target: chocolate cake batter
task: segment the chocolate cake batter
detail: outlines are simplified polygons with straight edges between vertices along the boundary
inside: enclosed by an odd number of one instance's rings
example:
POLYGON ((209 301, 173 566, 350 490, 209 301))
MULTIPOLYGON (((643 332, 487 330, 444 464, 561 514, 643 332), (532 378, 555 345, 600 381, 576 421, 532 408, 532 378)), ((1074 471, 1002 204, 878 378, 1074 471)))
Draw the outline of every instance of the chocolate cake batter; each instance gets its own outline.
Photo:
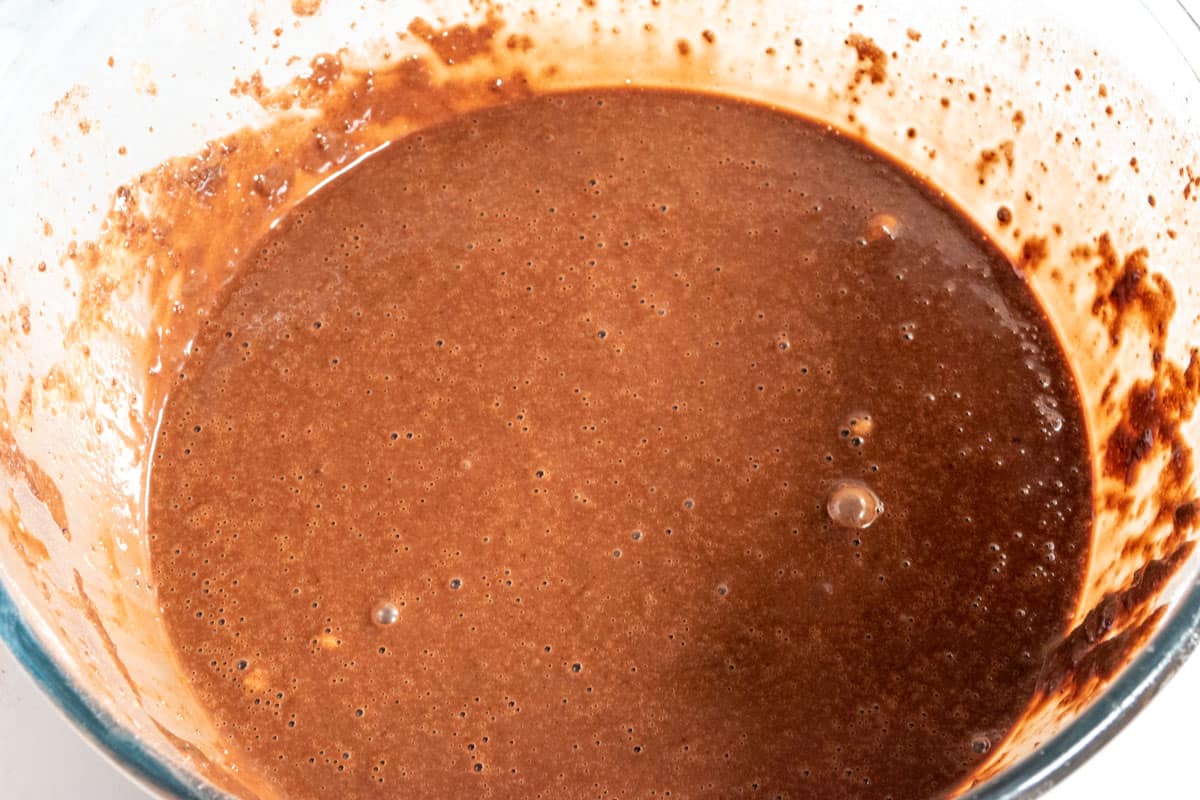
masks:
POLYGON ((991 244, 926 185, 863 146, 791 114, 726 98, 661 91, 610 90, 546 96, 472 114, 391 144, 317 192, 273 229, 206 324, 168 400, 159 433, 149 494, 156 582, 181 663, 234 751, 289 798, 644 797, 932 798, 954 790, 1005 736, 1034 694, 1045 653, 1061 640, 1079 592, 1092 516, 1089 458, 1079 400, 1056 339, 1021 277, 991 244))

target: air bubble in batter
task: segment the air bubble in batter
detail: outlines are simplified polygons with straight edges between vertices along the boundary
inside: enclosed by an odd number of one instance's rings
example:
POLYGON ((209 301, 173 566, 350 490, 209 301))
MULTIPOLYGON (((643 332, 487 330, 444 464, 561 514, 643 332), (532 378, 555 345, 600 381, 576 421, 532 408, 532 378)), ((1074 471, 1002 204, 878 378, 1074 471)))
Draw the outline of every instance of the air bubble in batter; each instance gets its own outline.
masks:
POLYGON ((399 620, 399 610, 397 606, 390 602, 383 602, 375 606, 372 612, 372 618, 376 625, 388 626, 393 624, 399 620))
POLYGON ((870 487, 859 481, 839 481, 833 488, 827 502, 827 511, 832 521, 842 527, 864 529, 870 526, 883 513, 884 507, 882 501, 870 487))

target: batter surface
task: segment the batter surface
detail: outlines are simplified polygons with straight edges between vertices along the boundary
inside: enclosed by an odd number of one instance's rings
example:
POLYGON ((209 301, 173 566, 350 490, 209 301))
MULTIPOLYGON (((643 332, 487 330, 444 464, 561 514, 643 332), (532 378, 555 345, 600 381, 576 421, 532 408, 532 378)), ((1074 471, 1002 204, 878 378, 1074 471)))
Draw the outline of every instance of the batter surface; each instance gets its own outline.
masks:
POLYGON ((233 751, 289 798, 616 797, 931 798, 954 788, 998 744, 1033 695, 1044 653, 1063 637, 1082 580, 1092 516, 1090 467, 1079 399, 1055 337, 1019 274, 974 227, 911 175, 860 145, 791 114, 726 98, 660 91, 611 90, 546 96, 472 114, 394 143, 315 193, 269 234, 205 326, 166 403, 149 487, 155 580, 180 661, 233 751))

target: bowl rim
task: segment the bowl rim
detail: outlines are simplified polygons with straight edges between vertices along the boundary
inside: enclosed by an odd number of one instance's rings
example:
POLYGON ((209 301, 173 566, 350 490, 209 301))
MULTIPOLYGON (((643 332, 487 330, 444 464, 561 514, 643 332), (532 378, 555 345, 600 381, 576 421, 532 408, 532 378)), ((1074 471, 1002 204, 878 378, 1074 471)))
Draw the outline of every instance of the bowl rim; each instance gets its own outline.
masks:
MULTIPOLYGON (((1039 747, 992 778, 957 796, 958 800, 1031 800, 1051 791, 1119 734, 1179 670, 1185 661, 1200 645, 1200 575, 1180 588, 1180 601, 1146 644, 1084 712, 1039 747)), ((184 762, 170 760, 138 739, 78 686, 25 619, 0 570, 0 639, 41 691, 81 735, 116 768, 153 796, 186 800, 235 800, 196 774, 181 768, 184 762)), ((1163 16, 1185 26, 1189 36, 1200 37, 1200 20, 1182 0, 1139 0, 1139 5, 1149 14, 1191 69, 1193 77, 1200 82, 1200 57, 1186 53, 1163 16)), ((53 29, 32 30, 18 53, 32 52, 55 33, 62 35, 63 29, 53 29)))
POLYGON ((19 613, 18 606, 4 582, 0 579, 0 639, 41 691, 84 739, 117 769, 152 796, 193 800, 227 800, 228 796, 214 790, 140 741, 132 732, 120 724, 73 681, 19 613))

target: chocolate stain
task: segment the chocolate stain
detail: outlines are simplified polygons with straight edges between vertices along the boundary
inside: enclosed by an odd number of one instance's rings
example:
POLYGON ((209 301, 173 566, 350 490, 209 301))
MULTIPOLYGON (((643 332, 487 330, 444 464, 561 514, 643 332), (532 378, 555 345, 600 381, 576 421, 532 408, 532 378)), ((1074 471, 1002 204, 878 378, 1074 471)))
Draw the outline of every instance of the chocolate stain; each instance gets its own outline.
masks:
POLYGON ((849 88, 854 89, 866 78, 872 84, 882 84, 887 78, 888 55, 869 37, 856 33, 847 37, 846 44, 856 51, 858 62, 849 88))
POLYGON ((1165 610, 1154 603, 1169 581, 1192 553, 1196 542, 1183 542, 1163 558, 1153 559, 1136 572, 1129 586, 1120 591, 1107 594, 1058 647, 1047 655, 1039 688, 1041 694, 1055 697, 1057 703, 1072 707, 1089 701, 1096 686, 1108 680, 1125 665, 1131 653, 1145 643, 1165 610))
MULTIPOLYGON (((70 542, 71 537, 65 504, 57 483, 38 463, 27 457, 18 445, 8 420, 0 420, 0 467, 13 479, 21 483, 37 500, 43 504, 65 539, 70 542)), ((46 546, 38 540, 38 552, 46 553, 46 546)))
POLYGON ((987 183, 996 168, 1002 165, 1006 167, 1010 174, 1015 166, 1015 145, 1010 139, 1002 142, 994 148, 985 149, 981 151, 976 166, 979 184, 983 185, 987 183))
POLYGON ((8 499, 9 505, 4 514, 4 527, 7 528, 10 544, 32 572, 41 563, 47 561, 50 557, 49 551, 45 544, 27 529, 20 517, 17 499, 10 488, 8 499))
POLYGON ((94 603, 86 591, 81 574, 77 570, 73 572, 76 589, 82 605, 82 611, 99 637, 103 646, 135 698, 140 702, 142 698, 136 682, 118 652, 115 644, 105 625, 94 603))
POLYGON ((472 27, 464 22, 449 28, 438 29, 424 19, 418 17, 409 24, 408 29, 410 33, 423 39, 442 62, 448 65, 465 62, 489 53, 493 47, 494 37, 501 26, 497 18, 490 15, 482 25, 472 27))
POLYGON ((292 0, 291 5, 292 10, 295 15, 301 17, 310 17, 316 15, 320 11, 322 4, 322 0, 292 0))

